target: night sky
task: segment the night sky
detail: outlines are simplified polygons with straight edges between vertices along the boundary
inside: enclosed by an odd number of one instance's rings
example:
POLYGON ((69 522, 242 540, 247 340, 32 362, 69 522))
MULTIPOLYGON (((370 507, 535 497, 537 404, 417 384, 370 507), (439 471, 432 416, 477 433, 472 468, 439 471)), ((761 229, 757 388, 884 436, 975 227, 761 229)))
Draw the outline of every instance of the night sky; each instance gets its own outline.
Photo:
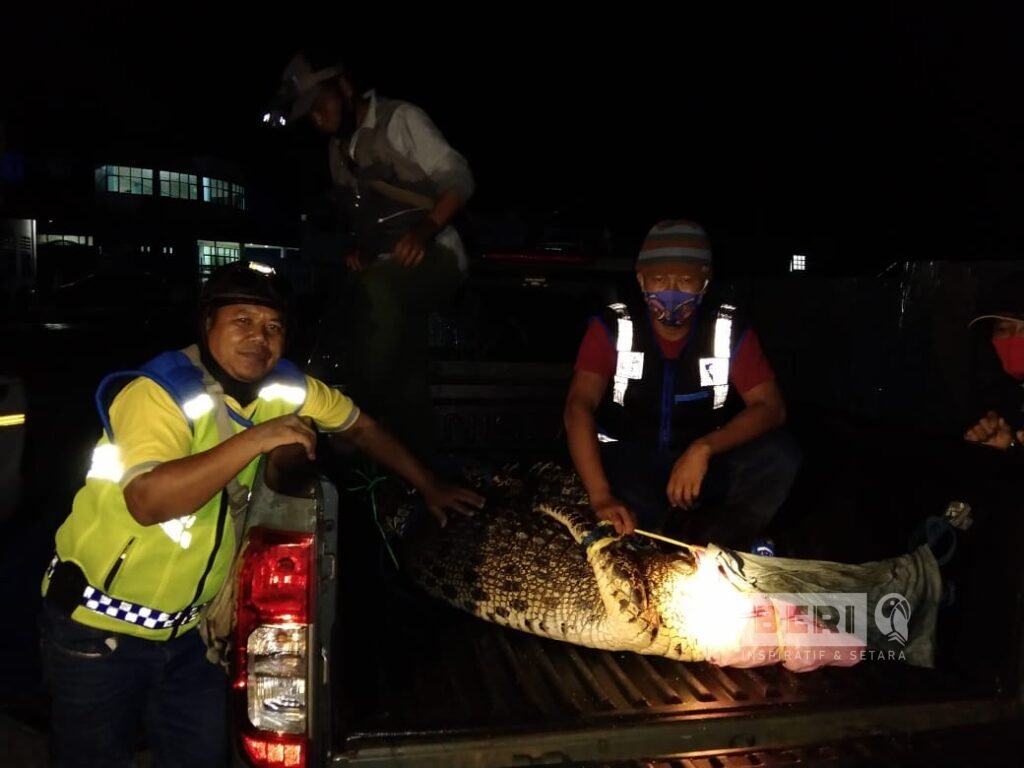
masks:
POLYGON ((326 177, 321 142, 308 130, 272 135, 259 122, 280 70, 293 52, 304 45, 353 61, 386 95, 407 98, 423 106, 473 165, 480 188, 474 204, 480 211, 560 209, 634 236, 661 216, 692 216, 704 222, 734 260, 756 268, 760 254, 774 250, 807 251, 830 263, 863 265, 865 272, 900 258, 978 259, 1019 257, 1022 161, 1022 12, 1011 7, 946 11, 932 4, 848 5, 770 4, 753 13, 740 4, 708 15, 685 7, 671 12, 615 11, 603 17, 583 6, 556 22, 552 14, 529 6, 497 5, 455 19, 406 18, 397 31, 384 27, 380 18, 350 18, 288 3, 217 15, 175 4, 174 13, 153 16, 120 4, 105 12, 47 8, 30 18, 13 11, 19 34, 4 34, 2 110, 10 147, 91 159, 127 152, 167 157, 215 154, 237 161, 248 174, 285 191, 290 204, 315 192, 326 177))

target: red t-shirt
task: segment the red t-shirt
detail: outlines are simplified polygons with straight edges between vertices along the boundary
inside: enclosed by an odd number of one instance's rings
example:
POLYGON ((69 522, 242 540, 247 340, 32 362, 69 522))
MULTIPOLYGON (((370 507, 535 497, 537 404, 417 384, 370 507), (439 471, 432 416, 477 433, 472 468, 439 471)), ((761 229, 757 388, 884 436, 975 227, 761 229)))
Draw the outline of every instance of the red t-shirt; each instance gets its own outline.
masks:
MULTIPOLYGON (((773 380, 775 375, 765 356, 756 333, 749 328, 743 335, 730 363, 729 370, 730 382, 742 396, 762 383, 773 380)), ((600 320, 592 319, 578 350, 575 370, 588 371, 609 379, 614 376, 616 365, 616 353, 608 330, 600 320)), ((677 359, 682 352, 688 337, 675 341, 668 341, 655 334, 663 355, 668 359, 677 359)))

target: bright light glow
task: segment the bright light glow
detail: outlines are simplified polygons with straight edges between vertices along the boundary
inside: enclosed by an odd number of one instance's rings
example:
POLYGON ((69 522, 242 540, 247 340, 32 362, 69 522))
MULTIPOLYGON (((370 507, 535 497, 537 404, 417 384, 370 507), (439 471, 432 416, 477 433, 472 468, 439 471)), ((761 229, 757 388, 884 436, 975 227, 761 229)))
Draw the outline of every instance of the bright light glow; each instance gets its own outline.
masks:
POLYGON ((24 413, 18 413, 14 414, 0 415, 0 427, 6 427, 23 425, 26 421, 26 417, 24 413))
POLYGON ((753 596, 739 591, 719 569, 719 565, 715 557, 704 552, 696 552, 697 568, 694 574, 677 576, 673 588, 671 611, 677 617, 684 617, 687 635, 693 638, 697 647, 710 659, 719 660, 738 657, 741 652, 745 633, 750 631, 754 613, 753 596))
POLYGON ((188 549, 191 543, 192 535, 189 530, 194 524, 197 517, 193 514, 163 522, 159 526, 170 539, 180 545, 182 549, 188 549))
POLYGON ((248 263, 249 270, 250 269, 265 275, 274 275, 276 272, 274 268, 268 265, 258 262, 253 261, 248 263))
POLYGON ((192 420, 196 420, 210 411, 214 408, 214 400, 206 393, 202 393, 183 404, 183 409, 187 417, 192 420))
POLYGON ((259 393, 260 398, 267 401, 271 400, 280 399, 293 405, 301 405, 305 400, 306 393, 304 388, 276 383, 262 388, 259 393))
POLYGON ((124 468, 121 460, 119 448, 112 444, 104 444, 96 447, 93 452, 91 465, 86 478, 100 479, 119 482, 124 474, 124 468))

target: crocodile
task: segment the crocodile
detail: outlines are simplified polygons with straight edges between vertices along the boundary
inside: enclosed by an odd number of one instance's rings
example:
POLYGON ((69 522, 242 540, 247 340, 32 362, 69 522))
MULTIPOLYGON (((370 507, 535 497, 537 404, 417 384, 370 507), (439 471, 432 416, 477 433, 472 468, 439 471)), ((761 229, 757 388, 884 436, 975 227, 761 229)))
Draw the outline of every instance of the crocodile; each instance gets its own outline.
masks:
POLYGON ((759 666, 779 663, 799 672, 826 665, 849 666, 869 658, 895 659, 926 668, 934 665, 934 633, 942 583, 937 562, 927 546, 897 557, 860 565, 755 555, 715 546, 670 546, 640 542, 636 535, 616 536, 613 527, 596 522, 576 474, 554 463, 529 466, 508 465, 495 472, 467 471, 465 482, 487 496, 486 508, 473 516, 452 515, 444 529, 416 514, 407 515, 401 538, 402 563, 415 583, 432 596, 484 620, 532 634, 592 648, 663 656, 682 661, 705 661, 724 666, 759 666))

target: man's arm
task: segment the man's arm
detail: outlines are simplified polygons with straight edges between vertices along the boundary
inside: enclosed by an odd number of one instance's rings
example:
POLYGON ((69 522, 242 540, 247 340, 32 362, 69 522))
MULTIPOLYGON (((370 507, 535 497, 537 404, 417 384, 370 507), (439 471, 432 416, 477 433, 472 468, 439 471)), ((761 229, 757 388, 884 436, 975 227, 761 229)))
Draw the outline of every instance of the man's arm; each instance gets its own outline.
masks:
POLYGON ((398 441, 361 410, 354 423, 343 432, 334 433, 341 438, 351 442, 356 448, 378 462, 389 468, 416 488, 423 496, 429 510, 438 520, 443 527, 446 523, 445 508, 469 515, 484 505, 484 498, 470 490, 440 482, 398 441))
POLYGON ((164 462, 131 480, 123 491, 128 510, 136 521, 145 526, 157 524, 193 513, 204 505, 250 462, 259 455, 279 446, 296 443, 303 444, 311 460, 314 456, 316 437, 311 428, 297 416, 289 415, 276 418, 235 435, 211 449, 198 454, 164 462))
POLYGON ((469 200, 475 190, 475 182, 466 158, 452 147, 425 111, 411 104, 403 104, 396 109, 388 126, 387 136, 394 149, 420 167, 442 190, 455 192, 463 203, 469 200))
POLYGON ((465 204, 462 198, 455 191, 445 191, 440 196, 433 209, 396 243, 393 254, 398 263, 404 266, 413 267, 419 264, 425 255, 427 246, 434 236, 443 229, 465 204))
POLYGON ((784 424, 786 420, 786 408, 780 391, 774 380, 770 379, 741 394, 746 407, 722 427, 694 441, 676 462, 672 472, 667 490, 668 499, 673 505, 689 508, 698 496, 711 457, 746 443, 784 424))
POLYGON ((603 398, 609 382, 608 378, 589 371, 577 370, 571 381, 563 415, 571 457, 589 498, 592 508, 599 518, 613 523, 620 534, 632 532, 636 524, 635 516, 613 495, 602 464, 594 415, 603 398))
POLYGON ((475 184, 470 168, 464 157, 450 146, 440 131, 422 109, 406 104, 396 109, 388 126, 388 138, 398 152, 421 167, 442 191, 432 209, 413 230, 399 241, 394 250, 395 260, 406 266, 415 266, 422 260, 427 243, 451 222, 472 195, 475 184))
POLYGON ((446 227, 464 206, 465 200, 460 193, 454 190, 444 190, 430 212, 421 223, 427 227, 427 232, 430 237, 446 227))
POLYGON ((786 421, 786 407, 780 391, 774 380, 769 380, 758 385, 748 392, 740 394, 746 406, 724 426, 701 438, 714 456, 746 443, 776 428, 784 425, 786 421))
POLYGON ((579 370, 575 372, 571 381, 564 410, 564 420, 571 457, 587 493, 592 499, 610 495, 610 487, 602 466, 595 419, 594 415, 606 391, 608 380, 592 372, 579 370))

